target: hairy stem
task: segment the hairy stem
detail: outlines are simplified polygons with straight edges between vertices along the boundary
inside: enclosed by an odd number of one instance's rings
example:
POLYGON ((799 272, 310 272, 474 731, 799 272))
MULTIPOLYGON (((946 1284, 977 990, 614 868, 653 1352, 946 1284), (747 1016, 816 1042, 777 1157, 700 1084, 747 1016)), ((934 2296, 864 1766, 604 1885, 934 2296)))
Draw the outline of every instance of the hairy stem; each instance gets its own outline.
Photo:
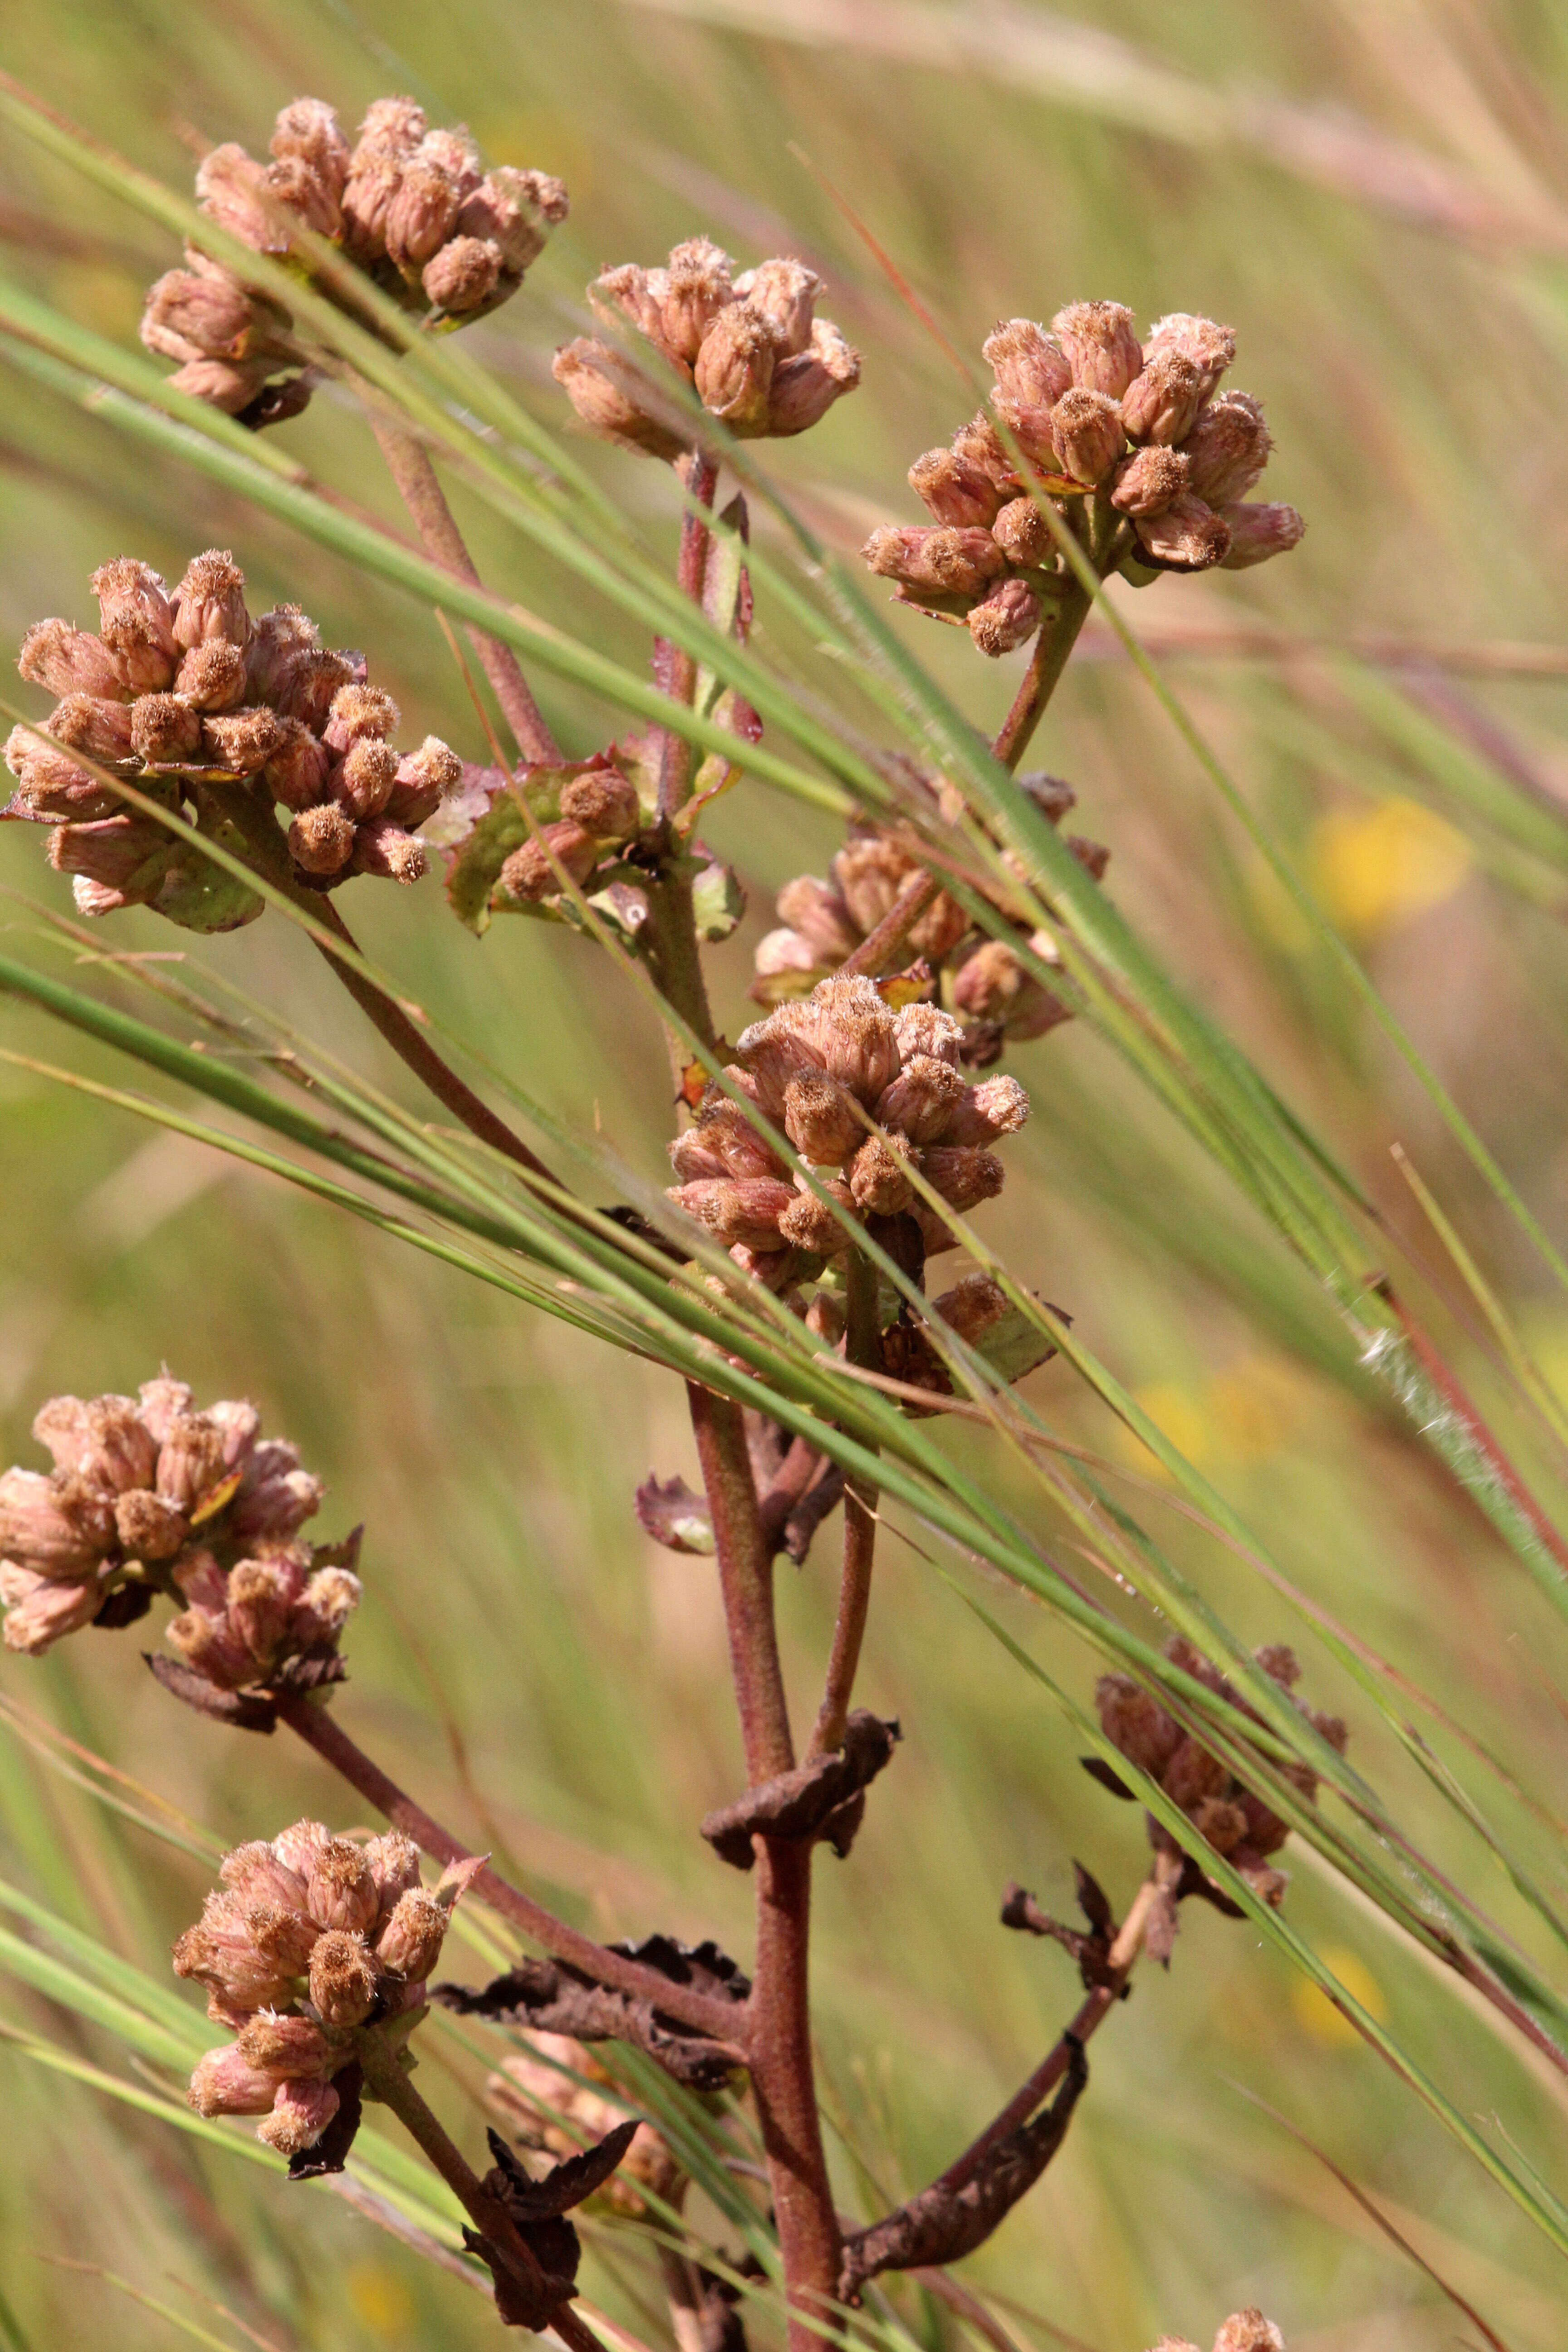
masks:
MULTIPOLYGON (((367 412, 374 436, 430 559, 468 584, 479 586, 479 575, 422 442, 373 401, 366 401, 367 412)), ((535 702, 512 647, 472 626, 468 633, 514 740, 526 762, 560 762, 563 754, 535 702)))
MULTIPOLYGON (((808 1753, 816 1757, 842 1745, 869 1609, 877 1521, 875 1490, 854 1484, 846 1486, 843 1553, 839 1601, 824 1692, 808 1753)), ((851 1248, 847 1256, 846 1277, 847 1310, 846 1353, 850 1363, 875 1370, 880 1370, 877 1269, 863 1251, 851 1248)))
POLYGON ((1064 585, 1058 601, 1047 609, 1027 670, 993 747, 996 757, 1008 768, 1016 768, 1062 674, 1089 608, 1091 599, 1074 575, 1064 585))
MULTIPOLYGON (((654 2004, 658 2011, 731 2046, 741 2020, 734 2004, 676 1984, 662 1974, 603 1948, 485 1866, 474 1879, 475 1891, 485 1903, 560 1961, 604 1985, 654 2004)), ((447 1865, 472 1858, 468 1848, 416 1804, 353 1741, 325 1707, 287 1694, 277 1698, 277 1716, 363 1798, 435 1860, 447 1865)))
MULTIPOLYGON (((461 2203, 474 2225, 518 2280, 527 2297, 542 2311, 548 2306, 543 2270, 500 2200, 490 2194, 416 2089, 384 2037, 373 2031, 358 2035, 357 2053, 367 2089, 394 2113, 461 2203)), ((597 2339, 563 2303, 552 2309, 548 2325, 574 2352, 602 2352, 597 2339)))

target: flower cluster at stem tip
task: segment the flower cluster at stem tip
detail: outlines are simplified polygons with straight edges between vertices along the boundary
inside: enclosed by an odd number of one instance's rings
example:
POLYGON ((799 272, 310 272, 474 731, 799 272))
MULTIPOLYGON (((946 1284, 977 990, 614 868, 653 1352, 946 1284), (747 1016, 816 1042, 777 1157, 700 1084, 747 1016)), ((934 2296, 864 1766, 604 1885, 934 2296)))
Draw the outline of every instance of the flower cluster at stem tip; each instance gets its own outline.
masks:
POLYGON ((271 1841, 243 1843, 226 1855, 200 1919, 174 1946, 174 1972, 207 1989, 209 2018, 232 2029, 236 2039, 205 2053, 192 2074, 187 2099, 201 2116, 258 2116, 257 2136, 286 2158, 299 2157, 318 2142, 340 2108, 333 2078, 355 2058, 357 2032, 374 2027, 399 2049, 424 2011, 426 1981, 437 1961, 454 1905, 481 1864, 473 1860, 448 1869, 433 1891, 421 1886, 417 1850, 406 1837, 391 1831, 362 1845, 304 1819, 271 1841))

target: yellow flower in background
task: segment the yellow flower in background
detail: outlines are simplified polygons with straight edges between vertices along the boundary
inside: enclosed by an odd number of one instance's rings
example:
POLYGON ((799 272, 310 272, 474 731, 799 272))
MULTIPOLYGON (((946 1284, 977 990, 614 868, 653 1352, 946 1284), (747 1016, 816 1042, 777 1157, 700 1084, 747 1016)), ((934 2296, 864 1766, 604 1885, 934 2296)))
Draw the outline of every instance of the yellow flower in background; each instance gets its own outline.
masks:
POLYGON ((390 2342, 408 2337, 417 2317, 415 2303, 405 2282, 386 2263, 364 2259, 352 2265, 345 2277, 349 2298, 357 2318, 371 2334, 390 2342))
POLYGON ((1326 910, 1346 928, 1363 936, 1378 936, 1444 902, 1459 888, 1474 862, 1468 843, 1456 828, 1418 803, 1396 796, 1366 810, 1333 809, 1322 814, 1311 830, 1310 852, 1314 881, 1326 910))
MULTIPOLYGON (((1360 2043, 1363 2036, 1319 1987, 1301 1975, 1296 1978, 1291 1991, 1292 2007, 1300 2024, 1314 2040, 1331 2046, 1351 2047, 1360 2043)), ((1329 1947, 1319 1957, 1343 1988, 1376 2022, 1385 2021, 1389 2011, 1382 1988, 1363 1961, 1347 1948, 1329 1947)))

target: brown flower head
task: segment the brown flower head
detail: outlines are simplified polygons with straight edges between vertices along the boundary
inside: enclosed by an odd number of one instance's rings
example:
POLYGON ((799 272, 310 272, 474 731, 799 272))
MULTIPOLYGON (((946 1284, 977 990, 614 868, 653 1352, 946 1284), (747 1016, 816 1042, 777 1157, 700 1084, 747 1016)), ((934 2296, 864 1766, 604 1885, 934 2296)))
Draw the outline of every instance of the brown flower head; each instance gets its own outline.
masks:
MULTIPOLYGON (((1207 1839, 1269 1903, 1278 1905, 1286 1890, 1286 1876, 1268 1864, 1288 1837, 1288 1825, 1217 1757, 1184 1730, 1155 1696, 1123 1674, 1102 1675, 1095 1692, 1102 1729, 1120 1752, 1154 1779, 1207 1839)), ((1293 1695, 1300 1672, 1293 1653, 1282 1644, 1258 1650, 1256 1662, 1292 1699, 1292 1704, 1332 1747, 1342 1751, 1347 1735, 1342 1720, 1315 1712, 1293 1695)), ((1166 1644, 1166 1654, 1253 1723, 1260 1718, 1225 1676, 1179 1635, 1166 1644)), ((1283 1774, 1309 1801, 1315 1800, 1318 1778, 1304 1765, 1285 1765, 1283 1774)), ((1174 1853, 1173 1841, 1151 1817, 1150 1836, 1158 1850, 1174 1853)))
MULTIPOLYGON (((412 100, 374 101, 352 149, 332 109, 319 99, 300 98, 278 113, 266 165, 233 143, 212 149, 198 171, 195 188, 203 208, 220 226, 256 251, 310 270, 302 230, 336 245, 382 290, 432 326, 465 325, 508 300, 568 207, 563 185, 544 173, 505 167, 484 173, 466 131, 431 130, 412 100)), ((174 380, 179 388, 258 427, 300 413, 309 401, 313 377, 289 310, 192 245, 182 269, 168 272, 149 290, 141 331, 146 348, 182 362, 174 380)))
POLYGON ((990 408, 961 430, 948 448, 925 452, 908 478, 933 520, 930 527, 885 527, 872 533, 861 553, 873 571, 896 582, 896 598, 938 618, 964 621, 977 647, 994 658, 1029 641, 1051 597, 1066 584, 1065 566, 1043 502, 1076 530, 1085 500, 1104 495, 1125 521, 1104 542, 1103 566, 1144 583, 1159 571, 1199 571, 1218 563, 1242 569, 1297 544, 1305 527, 1292 508, 1246 503, 1272 446, 1258 404, 1245 393, 1215 391, 1235 353, 1235 336, 1218 324, 1184 312, 1158 321, 1141 346, 1129 310, 1110 301, 1069 304, 1046 328, 1023 318, 999 323, 983 348, 995 379, 990 408))
POLYGON ((962 1033, 957 1022, 932 1005, 914 1004, 895 1015, 869 980, 854 977, 822 980, 805 999, 786 1001, 741 1035, 729 1076, 793 1147, 789 1154, 773 1149, 721 1088, 709 1089, 694 1126, 670 1147, 679 1183, 669 1197, 721 1241, 763 1258, 796 1250, 826 1259, 847 1247, 854 1223, 869 1215, 912 1214, 930 1254, 958 1245, 951 1225, 910 1181, 913 1171, 953 1210, 963 1214, 1002 1189, 1003 1167, 991 1147, 1024 1123, 1028 1106, 1020 1087, 1000 1097, 966 1085, 959 1066, 962 1033), (847 1229, 809 1186, 808 1167, 850 1221, 847 1229))
POLYGON ((704 237, 676 247, 665 266, 647 269, 629 263, 606 270, 589 288, 589 299, 608 327, 642 337, 650 354, 644 365, 616 345, 583 337, 557 351, 553 371, 584 427, 598 437, 671 459, 691 446, 695 430, 679 400, 668 395, 671 373, 738 437, 786 437, 806 430, 858 382, 860 360, 834 324, 814 315, 822 283, 804 264, 787 257, 773 257, 738 276, 731 257, 704 237))
POLYGON ((425 871, 425 849, 415 834, 462 777, 461 762, 433 736, 414 754, 398 754, 389 740, 400 716, 390 696, 366 684, 363 655, 322 647, 315 624, 292 604, 250 618, 242 573, 226 551, 198 554, 172 592, 150 567, 126 557, 94 573, 102 631, 92 635, 58 618, 37 623, 22 642, 21 674, 60 697, 46 720, 13 730, 5 757, 19 785, 5 814, 54 825, 47 854, 56 869, 71 874, 78 910, 93 916, 146 903, 186 929, 235 929, 262 912, 261 898, 204 855, 203 836, 241 845, 226 814, 225 792, 244 781, 286 810, 295 877, 325 890, 361 872, 412 882, 425 871), (128 808, 113 786, 118 776, 165 807, 174 824, 128 808))
POLYGON ((405 1906, 420 1903, 427 1929, 418 1956, 434 1967, 452 1910, 478 1864, 457 1865, 430 1892, 410 1891, 401 1854, 389 1881, 384 1869, 389 1849, 407 1845, 401 1838, 380 1838, 363 1847, 306 1820, 268 1843, 256 1842, 233 1850, 219 1867, 223 1885, 208 1895, 200 1922, 182 1934, 173 1950, 174 1973, 206 1989, 209 2018, 229 2028, 235 2039, 205 2053, 193 2074, 186 2096, 199 2114, 257 2116, 258 2137, 289 2159, 314 2146, 340 2109, 334 2078, 356 2059, 356 2030, 367 2025, 402 2042, 423 2013, 424 1979, 388 1962, 384 1950, 405 1906))
POLYGON ((319 1507, 323 1488, 287 1442, 261 1439, 256 1408, 234 1400, 198 1411, 186 1386, 165 1376, 143 1385, 138 1396, 58 1397, 37 1414, 33 1433, 54 1458, 51 1473, 14 1466, 0 1475, 0 1594, 6 1646, 34 1655, 88 1622, 121 1625, 143 1614, 158 1591, 182 1604, 167 1636, 184 1664, 219 1689, 332 1679, 338 1638, 360 1595, 359 1581, 338 1550, 310 1546, 300 1532, 319 1507))

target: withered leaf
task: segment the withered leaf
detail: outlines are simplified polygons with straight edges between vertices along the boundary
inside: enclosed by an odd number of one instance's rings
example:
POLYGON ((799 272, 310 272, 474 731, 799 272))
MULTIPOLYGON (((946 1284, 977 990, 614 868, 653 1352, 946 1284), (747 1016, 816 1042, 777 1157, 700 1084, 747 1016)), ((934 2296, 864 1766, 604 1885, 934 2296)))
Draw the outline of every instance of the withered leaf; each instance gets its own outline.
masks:
POLYGON ((1098 1756, 1079 1757, 1080 1768, 1116 1798, 1128 1801, 1135 1801, 1135 1792, 1124 1783, 1107 1761, 1098 1756))
POLYGON ((716 1549, 711 1511, 706 1496, 693 1492, 679 1475, 664 1482, 651 1475, 635 1492, 636 1517, 646 1533, 668 1550, 683 1554, 710 1555, 716 1549))
POLYGON ((137 1622, 150 1612, 153 1598, 153 1588, 139 1580, 121 1585, 107 1596, 92 1621, 94 1625, 108 1630, 119 1630, 137 1622))
POLYGON ((363 2071, 355 2060, 338 2072, 331 2080, 339 2100, 338 2110, 321 2138, 312 2147, 300 2152, 289 2160, 289 2180, 310 2179, 343 2171, 362 2119, 363 2071))
POLYGON ((552 2313, 574 2294, 581 2253, 580 2240, 565 2214, 601 2187, 620 2163, 638 2126, 631 2118, 591 2148, 560 2164, 541 2179, 533 2179, 499 2134, 489 2129, 487 2138, 496 2163, 483 2179, 482 2188, 503 2210, 534 2265, 531 2273, 525 2276, 517 2260, 482 2233, 465 2229, 465 2242, 489 2265, 495 2282, 497 2310, 504 2324, 537 2331, 547 2325, 552 2313))
MULTIPOLYGON (((434 1987, 431 1998, 458 2013, 478 2015, 497 2022, 562 2033, 586 2042, 618 2039, 644 2051, 678 2082, 699 2092, 722 2089, 738 2062, 731 2051, 658 2013, 656 2004, 595 1983, 581 1972, 556 1961, 523 1959, 513 1969, 479 1990, 447 1983, 434 1987)), ((668 1976, 669 1980, 742 2004, 750 1993, 750 1983, 735 1964, 710 1940, 691 1948, 660 1934, 635 1945, 618 1944, 608 1948, 668 1976)))
MULTIPOLYGON (((633 2116, 616 2127, 594 2146, 557 2164, 540 2179, 522 2174, 523 2185, 514 2185, 507 2200, 515 2218, 531 2221, 561 2216, 584 2201, 608 2180, 629 2148, 638 2128, 638 2119, 633 2116)), ((492 2151, 506 2145, 492 2129, 489 2135, 492 2151)))
POLYGON ((145 1664, 163 1687, 199 1712, 243 1729, 269 1735, 276 1727, 276 1707, 271 1700, 257 1694, 223 1690, 179 1661, 161 1654, 143 1654, 145 1664))
POLYGON ((862 1708, 849 1715, 842 1748, 814 1759, 747 1791, 742 1798, 707 1815, 700 1832, 724 1861, 742 1870, 751 1870, 754 1860, 753 1833, 790 1840, 826 1838, 841 1856, 847 1852, 862 1816, 864 1789, 886 1766, 901 1734, 897 1721, 884 1721, 862 1708))
POLYGON ((1088 1935, 1053 1917, 1039 1906, 1029 1893, 1015 1883, 1006 1888, 1001 1916, 1004 1925, 1058 1941, 1075 1958, 1086 1990, 1110 1989, 1124 1999, 1130 1989, 1110 1966, 1110 1953, 1118 1929, 1107 1898, 1091 1874, 1074 1862, 1075 1878, 1079 1904, 1090 1927, 1088 1935))
POLYGON ((948 2265, 977 2249, 1035 2183, 1063 2142, 1075 2105, 1088 2081, 1088 2063, 1082 2042, 1068 2034, 1068 2068, 1050 2105, 1027 2123, 1005 2136, 979 2162, 971 2175, 955 2187, 940 2179, 879 2222, 845 2241, 838 2291, 841 2300, 856 2305, 864 2283, 885 2271, 948 2265))
POLYGON ((363 1522, 353 1528, 347 1536, 332 1543, 311 1546, 311 1571, 330 1567, 342 1568, 352 1571, 357 1570, 364 1530, 363 1522))

